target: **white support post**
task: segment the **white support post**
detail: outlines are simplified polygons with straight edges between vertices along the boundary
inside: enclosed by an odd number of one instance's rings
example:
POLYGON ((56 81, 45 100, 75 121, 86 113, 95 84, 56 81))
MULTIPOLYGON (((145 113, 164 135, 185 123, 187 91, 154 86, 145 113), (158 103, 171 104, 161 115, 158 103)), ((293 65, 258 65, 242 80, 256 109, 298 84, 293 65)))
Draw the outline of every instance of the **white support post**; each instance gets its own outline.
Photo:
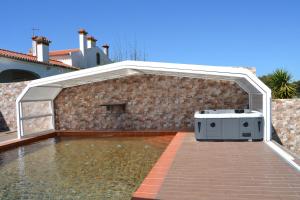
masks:
POLYGON ((55 117, 54 106, 54 102, 55 101, 51 100, 51 108, 52 120, 52 124, 54 131, 55 129, 55 117))
POLYGON ((21 118, 22 120, 22 107, 21 102, 16 101, 16 107, 17 123, 17 131, 18 139, 19 139, 23 138, 21 137, 24 136, 23 129, 23 124, 21 118))
POLYGON ((249 108, 251 111, 253 107, 252 103, 252 100, 253 94, 251 93, 248 94, 248 100, 249 108))
POLYGON ((22 117, 23 119, 23 107, 22 102, 23 101, 19 102, 20 108, 19 112, 20 110, 20 121, 21 133, 21 137, 25 136, 24 135, 24 126, 22 125, 24 125, 23 121, 22 117))
POLYGON ((20 128, 21 130, 20 121, 20 115, 19 111, 20 107, 19 109, 19 104, 17 100, 16 102, 16 111, 17 125, 17 133, 18 139, 21 139, 21 131, 20 128))
POLYGON ((265 142, 269 142, 271 139, 272 132, 271 125, 272 121, 271 108, 271 98, 269 93, 267 91, 263 96, 263 106, 264 124, 264 140, 265 142))
POLYGON ((267 133, 270 133, 266 135, 266 141, 271 141, 272 137, 272 98, 270 93, 267 93, 266 108, 266 114, 267 118, 266 122, 267 120, 266 129, 267 133))

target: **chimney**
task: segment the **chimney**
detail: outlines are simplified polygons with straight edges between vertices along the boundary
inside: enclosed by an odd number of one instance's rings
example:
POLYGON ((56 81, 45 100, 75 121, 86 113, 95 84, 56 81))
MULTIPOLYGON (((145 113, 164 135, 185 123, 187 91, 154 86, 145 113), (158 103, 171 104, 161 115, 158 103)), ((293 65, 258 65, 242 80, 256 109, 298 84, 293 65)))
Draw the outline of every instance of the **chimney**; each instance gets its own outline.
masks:
POLYGON ((78 31, 79 35, 79 42, 80 50, 83 56, 85 56, 87 47, 87 41, 86 37, 87 33, 85 30, 86 29, 81 29, 78 31))
POLYGON ((87 48, 91 48, 96 47, 96 42, 97 40, 92 36, 88 36, 86 37, 87 39, 87 48))
POLYGON ((39 36, 34 39, 36 43, 36 52, 37 60, 41 62, 48 62, 49 60, 49 44, 52 42, 45 37, 39 36))
POLYGON ((35 40, 37 37, 38 36, 33 36, 32 39, 32 45, 31 52, 33 56, 37 56, 37 44, 35 40))
POLYGON ((103 51, 106 56, 109 57, 109 45, 107 44, 105 44, 101 47, 103 47, 103 51))

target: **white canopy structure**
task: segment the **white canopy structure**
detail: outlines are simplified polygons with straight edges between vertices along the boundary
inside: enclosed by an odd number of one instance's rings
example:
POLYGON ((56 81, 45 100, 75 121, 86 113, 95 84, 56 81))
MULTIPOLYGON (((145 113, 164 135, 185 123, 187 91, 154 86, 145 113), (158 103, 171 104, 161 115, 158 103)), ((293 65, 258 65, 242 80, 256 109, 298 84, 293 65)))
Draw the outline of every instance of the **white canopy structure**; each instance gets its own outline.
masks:
POLYGON ((28 126, 34 129, 35 124, 40 123, 40 120, 48 122, 46 126, 43 127, 42 131, 51 131, 55 130, 54 107, 53 101, 63 88, 72 87, 112 79, 134 75, 140 75, 147 74, 171 76, 195 78, 234 81, 244 90, 249 94, 249 109, 256 110, 262 112, 264 117, 264 141, 270 141, 271 137, 271 90, 249 70, 244 68, 196 65, 152 62, 132 61, 125 61, 123 62, 115 63, 63 74, 35 80, 29 83, 17 99, 16 103, 17 111, 18 133, 19 138, 27 134, 41 132, 39 129, 32 132, 27 131, 28 126))

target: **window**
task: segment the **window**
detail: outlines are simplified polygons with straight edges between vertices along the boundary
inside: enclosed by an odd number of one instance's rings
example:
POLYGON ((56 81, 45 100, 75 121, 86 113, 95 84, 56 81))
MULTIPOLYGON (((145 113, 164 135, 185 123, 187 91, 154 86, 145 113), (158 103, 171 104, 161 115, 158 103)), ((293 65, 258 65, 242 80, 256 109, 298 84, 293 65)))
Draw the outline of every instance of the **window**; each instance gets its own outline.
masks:
POLYGON ((98 53, 100 52, 96 53, 96 61, 97 65, 100 65, 100 53, 98 53))

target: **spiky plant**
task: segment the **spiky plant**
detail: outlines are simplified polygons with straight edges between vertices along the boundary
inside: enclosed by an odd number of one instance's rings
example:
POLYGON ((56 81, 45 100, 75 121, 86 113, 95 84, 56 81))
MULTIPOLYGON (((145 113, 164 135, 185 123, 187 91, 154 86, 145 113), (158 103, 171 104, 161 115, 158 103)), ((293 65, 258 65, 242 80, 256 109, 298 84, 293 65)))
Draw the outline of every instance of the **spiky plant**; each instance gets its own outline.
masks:
POLYGON ((288 72, 288 71, 282 69, 278 69, 271 75, 270 80, 270 84, 272 91, 273 98, 277 98, 284 99, 292 98, 296 96, 296 87, 295 85, 291 83, 292 77, 288 72))

